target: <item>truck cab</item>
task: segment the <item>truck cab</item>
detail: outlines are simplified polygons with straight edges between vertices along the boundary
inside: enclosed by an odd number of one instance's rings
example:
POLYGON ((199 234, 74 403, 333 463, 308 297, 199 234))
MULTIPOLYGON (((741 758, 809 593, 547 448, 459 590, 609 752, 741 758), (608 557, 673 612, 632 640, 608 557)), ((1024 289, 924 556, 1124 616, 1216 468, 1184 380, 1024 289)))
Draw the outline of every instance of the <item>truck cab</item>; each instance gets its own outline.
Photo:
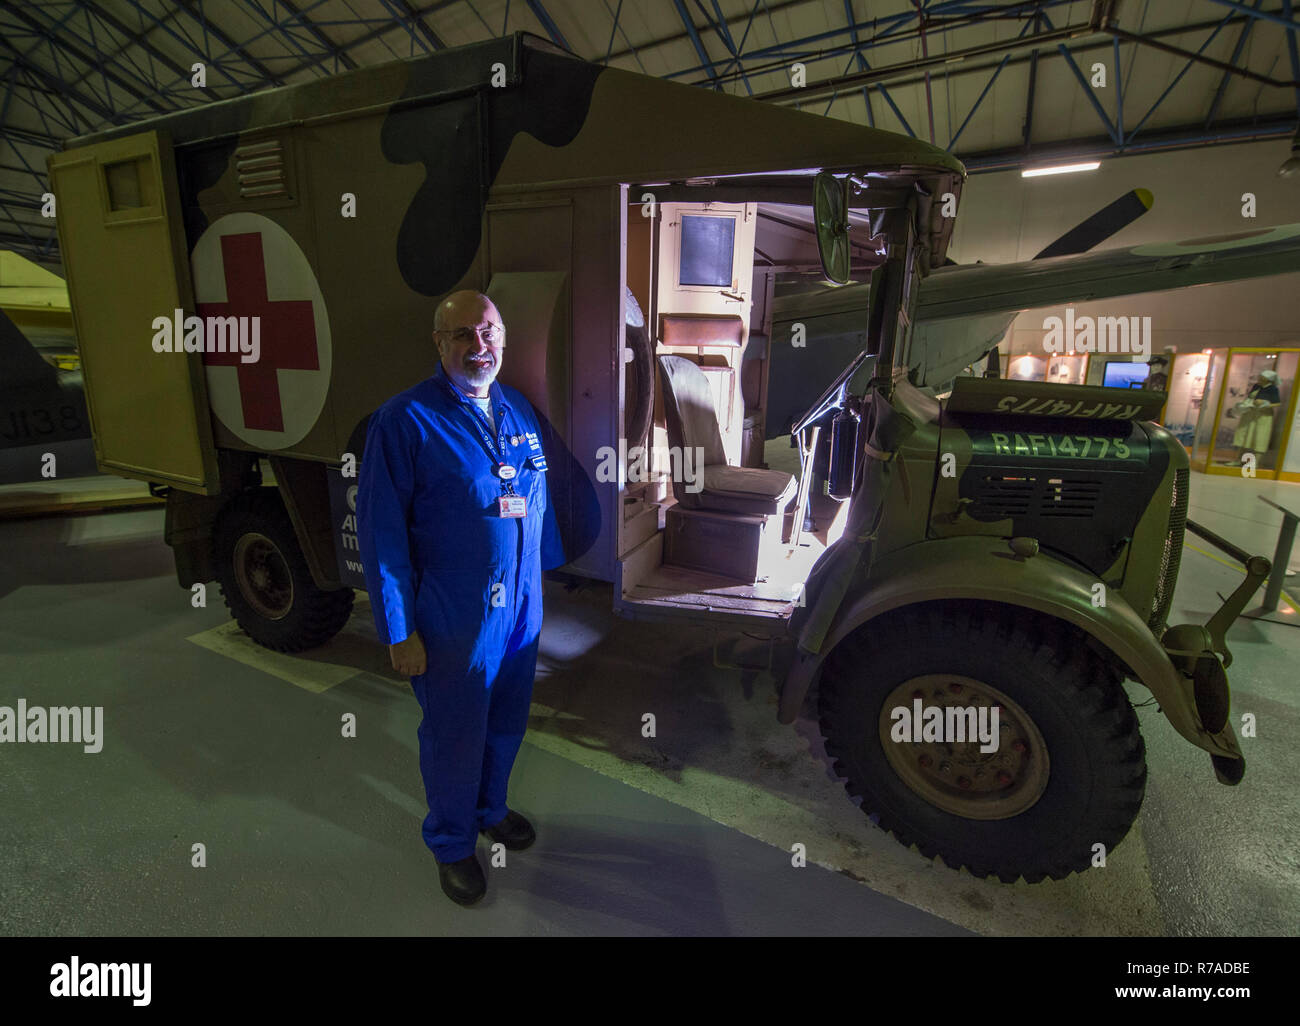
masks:
MULTIPOLYGON (((816 171, 793 174, 629 185, 626 211, 625 371, 620 412, 628 433, 619 484, 621 495, 615 606, 633 618, 670 618, 675 615, 773 636, 785 634, 796 609, 806 605, 806 585, 816 561, 844 534, 853 488, 851 458, 846 473, 844 457, 858 431, 854 416, 831 423, 829 406, 813 409, 858 351, 869 352, 853 373, 866 382, 881 344, 906 339, 907 308, 883 312, 888 299, 882 285, 875 325, 861 309, 855 351, 829 345, 779 312, 780 305, 824 283, 814 204, 816 171), (837 479, 826 486, 832 449, 839 454, 837 479)), ((907 296, 950 230, 933 201, 937 177, 859 166, 823 176, 842 197, 843 241, 857 282, 883 281, 890 248, 894 249, 894 274, 911 276, 907 296), (919 236, 926 237, 925 256, 914 243, 909 262, 897 252, 919 236), (891 239, 886 227, 907 218, 908 230, 891 239), (904 205, 911 196, 924 199, 908 212, 904 205)))

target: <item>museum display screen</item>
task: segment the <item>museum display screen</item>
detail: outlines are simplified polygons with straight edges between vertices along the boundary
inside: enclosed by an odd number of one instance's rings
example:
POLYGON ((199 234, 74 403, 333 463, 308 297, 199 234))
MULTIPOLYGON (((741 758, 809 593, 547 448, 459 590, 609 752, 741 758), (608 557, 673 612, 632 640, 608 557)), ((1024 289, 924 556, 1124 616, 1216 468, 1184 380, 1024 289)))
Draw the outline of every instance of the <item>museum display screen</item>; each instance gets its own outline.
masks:
POLYGON ((1107 387, 1130 388, 1141 388, 1147 377, 1150 369, 1147 363, 1123 361, 1108 361, 1104 368, 1103 385, 1107 387))
POLYGON ((681 229, 679 285, 730 287, 732 282, 735 224, 735 218, 692 215, 683 215, 681 229))

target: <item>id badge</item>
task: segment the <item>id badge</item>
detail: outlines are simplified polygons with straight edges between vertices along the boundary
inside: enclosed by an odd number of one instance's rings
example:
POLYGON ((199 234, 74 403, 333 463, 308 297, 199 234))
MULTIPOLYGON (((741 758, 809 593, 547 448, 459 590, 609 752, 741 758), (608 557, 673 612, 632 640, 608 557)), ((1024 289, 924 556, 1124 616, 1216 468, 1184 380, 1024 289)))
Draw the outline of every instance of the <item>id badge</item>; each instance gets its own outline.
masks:
POLYGON ((521 518, 526 516, 526 497, 521 495, 504 495, 499 498, 499 516, 505 518, 521 518))

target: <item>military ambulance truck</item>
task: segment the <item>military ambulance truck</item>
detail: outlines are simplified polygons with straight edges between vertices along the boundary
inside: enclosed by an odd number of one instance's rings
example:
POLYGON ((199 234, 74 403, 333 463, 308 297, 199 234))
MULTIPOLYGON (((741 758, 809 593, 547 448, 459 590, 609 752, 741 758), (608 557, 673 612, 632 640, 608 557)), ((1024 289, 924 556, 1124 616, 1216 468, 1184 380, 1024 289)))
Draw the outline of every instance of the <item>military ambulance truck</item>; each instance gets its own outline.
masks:
POLYGON ((348 621, 362 577, 352 504, 371 411, 434 370, 433 314, 443 296, 466 287, 489 293, 509 333, 501 378, 527 395, 545 424, 549 485, 573 575, 611 582, 616 610, 633 618, 679 621, 769 639, 782 723, 791 724, 814 693, 828 748, 866 814, 929 857, 1006 881, 1067 876, 1125 837, 1144 797, 1144 745, 1122 679, 1148 688, 1172 728, 1209 755, 1219 781, 1237 783, 1245 766, 1229 720, 1222 634, 1262 576, 1259 566, 1211 625, 1167 628, 1187 506, 1188 462, 1181 445, 1149 421, 1164 395, 963 377, 940 389, 919 384, 915 321, 925 278, 944 262, 965 170, 949 153, 911 138, 587 63, 539 39, 521 34, 217 103, 72 140, 49 164, 100 469, 146 482, 166 500, 166 533, 182 586, 218 580, 236 620, 257 643, 288 652, 323 644, 348 621), (868 289, 855 359, 818 380, 794 430, 799 477, 763 464, 767 353, 802 340, 772 336, 774 283, 815 268, 868 289))

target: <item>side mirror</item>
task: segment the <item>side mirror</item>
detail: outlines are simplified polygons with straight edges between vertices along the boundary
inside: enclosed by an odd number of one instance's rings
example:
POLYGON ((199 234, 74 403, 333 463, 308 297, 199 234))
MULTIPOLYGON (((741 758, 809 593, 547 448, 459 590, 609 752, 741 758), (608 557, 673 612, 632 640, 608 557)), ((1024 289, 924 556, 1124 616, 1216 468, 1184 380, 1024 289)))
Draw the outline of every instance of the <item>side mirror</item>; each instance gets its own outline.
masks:
POLYGON ((838 179, 830 172, 822 171, 814 179, 813 211, 820 260, 825 277, 836 284, 846 284, 850 278, 850 250, 846 195, 847 181, 838 179))

